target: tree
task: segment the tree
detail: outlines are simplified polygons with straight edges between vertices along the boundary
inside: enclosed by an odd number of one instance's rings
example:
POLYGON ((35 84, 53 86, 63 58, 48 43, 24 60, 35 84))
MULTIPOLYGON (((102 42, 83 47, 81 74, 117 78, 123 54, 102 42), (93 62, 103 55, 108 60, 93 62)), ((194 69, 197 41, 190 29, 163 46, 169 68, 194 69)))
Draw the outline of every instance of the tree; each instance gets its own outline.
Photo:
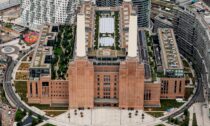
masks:
POLYGON ((22 126, 22 122, 20 120, 18 123, 17 121, 17 126, 22 126))
POLYGON ((29 110, 29 116, 33 115, 32 114, 32 111, 29 110))
POLYGON ((38 121, 39 123, 43 121, 43 117, 39 115, 38 116, 38 121))
POLYGON ((188 116, 188 110, 186 108, 184 111, 184 115, 187 116, 188 116))
POLYGON ((22 120, 22 118, 27 114, 19 109, 16 111, 15 117, 15 121, 18 122, 22 120))
POLYGON ((38 124, 38 120, 34 118, 33 117, 31 126, 36 126, 38 124))
POLYGON ((176 124, 180 123, 179 122, 177 118, 174 120, 175 125, 176 124))

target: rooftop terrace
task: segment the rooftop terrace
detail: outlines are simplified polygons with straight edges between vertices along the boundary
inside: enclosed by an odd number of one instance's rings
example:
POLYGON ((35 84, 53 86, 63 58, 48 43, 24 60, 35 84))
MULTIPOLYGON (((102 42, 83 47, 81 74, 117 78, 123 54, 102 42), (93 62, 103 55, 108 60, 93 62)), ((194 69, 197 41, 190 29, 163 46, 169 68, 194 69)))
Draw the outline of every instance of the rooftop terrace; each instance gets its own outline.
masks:
POLYGON ((162 29, 158 29, 159 40, 161 49, 161 53, 163 65, 164 69, 183 69, 182 61, 181 60, 178 49, 176 41, 174 34, 173 29, 167 28, 160 28, 162 29))
POLYGON ((31 67, 40 68, 40 67, 49 68, 51 64, 45 63, 45 58, 48 56, 52 55, 53 51, 52 50, 53 48, 49 46, 47 46, 48 39, 51 39, 55 37, 55 34, 51 33, 49 33, 51 29, 51 27, 49 26, 44 26, 40 34, 38 43, 36 47, 35 52, 33 56, 31 67))

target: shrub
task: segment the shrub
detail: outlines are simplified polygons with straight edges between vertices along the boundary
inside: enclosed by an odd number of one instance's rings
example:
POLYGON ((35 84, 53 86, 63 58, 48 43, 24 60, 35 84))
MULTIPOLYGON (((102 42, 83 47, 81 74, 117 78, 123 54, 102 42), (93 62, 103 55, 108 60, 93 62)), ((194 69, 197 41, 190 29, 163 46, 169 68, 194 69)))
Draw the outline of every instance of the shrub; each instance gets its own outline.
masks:
POLYGON ((16 111, 15 117, 15 121, 18 122, 22 120, 26 114, 26 112, 19 109, 16 111))

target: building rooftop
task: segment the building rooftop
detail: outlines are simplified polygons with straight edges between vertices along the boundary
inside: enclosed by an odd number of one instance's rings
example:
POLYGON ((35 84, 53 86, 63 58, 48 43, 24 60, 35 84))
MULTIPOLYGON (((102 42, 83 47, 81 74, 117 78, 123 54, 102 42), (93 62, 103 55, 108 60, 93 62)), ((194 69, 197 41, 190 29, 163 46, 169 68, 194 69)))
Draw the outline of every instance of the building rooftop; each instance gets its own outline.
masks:
POLYGON ((49 26, 44 26, 40 33, 40 34, 37 46, 36 45, 35 53, 34 53, 31 65, 31 67, 36 68, 49 68, 50 66, 50 64, 46 63, 45 62, 46 57, 52 55, 53 53, 53 48, 49 46, 47 46, 47 44, 48 40, 53 39, 54 39, 55 35, 54 33, 50 33, 51 31, 51 27, 49 26))
POLYGON ((209 28, 207 29, 210 29, 210 7, 208 6, 203 2, 197 2, 192 5, 188 7, 188 9, 199 17, 202 17, 199 19, 202 24, 203 25, 209 28))
POLYGON ((160 14, 158 15, 154 18, 163 22, 168 25, 172 26, 173 24, 172 23, 173 19, 169 17, 164 16, 163 14, 160 14))
POLYGON ((161 49, 161 51, 162 61, 164 69, 183 69, 183 66, 180 56, 176 41, 174 34, 174 33, 173 29, 167 28, 162 28, 158 29, 159 40, 161 49))
POLYGON ((11 7, 16 6, 20 4, 20 1, 18 0, 0 0, 0 10, 3 10, 11 7))

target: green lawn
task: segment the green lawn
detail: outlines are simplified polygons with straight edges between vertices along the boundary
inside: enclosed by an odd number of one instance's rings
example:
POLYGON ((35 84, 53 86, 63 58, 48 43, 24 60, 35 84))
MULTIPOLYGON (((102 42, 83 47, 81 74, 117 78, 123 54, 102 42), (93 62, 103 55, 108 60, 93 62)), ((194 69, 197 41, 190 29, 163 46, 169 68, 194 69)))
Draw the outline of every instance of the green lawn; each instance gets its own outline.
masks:
POLYGON ((56 55, 60 56, 62 53, 62 49, 59 47, 55 48, 54 51, 55 55, 56 55))
POLYGON ((184 104, 185 103, 180 103, 178 102, 174 99, 162 99, 160 100, 161 102, 161 108, 160 109, 164 110, 164 111, 171 108, 178 108, 184 104))
POLYGON ((50 107, 50 105, 34 104, 30 104, 28 105, 36 107, 42 110, 68 110, 68 107, 50 107))
POLYGON ((48 124, 44 124, 43 126, 57 126, 52 124, 46 123, 48 124))
POLYGON ((46 111, 46 115, 53 117, 57 116, 67 111, 55 111, 51 110, 53 111, 46 111))
POLYGON ((27 90, 27 82, 25 81, 15 81, 15 85, 16 93, 18 93, 21 98, 21 100, 25 101, 26 103, 27 101, 27 96, 26 98, 27 90))
POLYGON ((162 99, 160 100, 161 104, 161 107, 157 108, 146 108, 145 111, 149 110, 152 111, 166 111, 167 109, 174 108, 178 108, 184 104, 185 103, 180 103, 178 102, 174 99, 162 99))
POLYGON ((146 112, 146 113, 151 115, 157 118, 163 116, 164 115, 163 112, 146 112))

